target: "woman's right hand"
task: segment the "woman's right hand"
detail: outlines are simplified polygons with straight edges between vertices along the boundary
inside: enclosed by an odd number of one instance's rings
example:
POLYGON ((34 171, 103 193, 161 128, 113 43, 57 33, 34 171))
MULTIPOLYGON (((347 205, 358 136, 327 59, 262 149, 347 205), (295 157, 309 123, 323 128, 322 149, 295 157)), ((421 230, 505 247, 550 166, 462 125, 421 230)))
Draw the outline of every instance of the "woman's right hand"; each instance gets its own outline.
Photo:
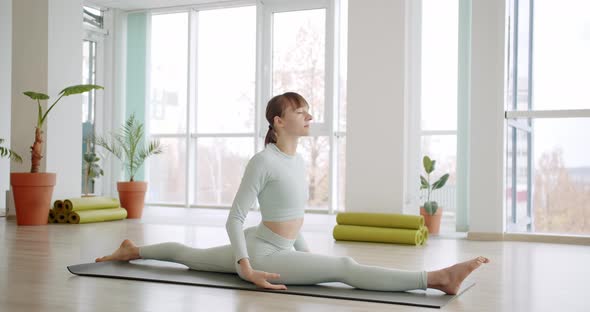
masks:
POLYGON ((244 258, 239 261, 240 269, 239 275, 245 279, 253 283, 257 286, 262 288, 282 290, 286 290, 287 289, 286 285, 278 284, 271 284, 267 279, 276 279, 280 278, 280 274, 266 272, 262 271, 254 270, 250 265, 248 258, 244 258))
POLYGON ((262 271, 256 270, 252 270, 246 274, 246 278, 257 286, 262 288, 280 290, 285 290, 287 289, 286 285, 282 284, 271 284, 267 279, 276 279, 280 278, 280 275, 276 273, 270 273, 262 271))

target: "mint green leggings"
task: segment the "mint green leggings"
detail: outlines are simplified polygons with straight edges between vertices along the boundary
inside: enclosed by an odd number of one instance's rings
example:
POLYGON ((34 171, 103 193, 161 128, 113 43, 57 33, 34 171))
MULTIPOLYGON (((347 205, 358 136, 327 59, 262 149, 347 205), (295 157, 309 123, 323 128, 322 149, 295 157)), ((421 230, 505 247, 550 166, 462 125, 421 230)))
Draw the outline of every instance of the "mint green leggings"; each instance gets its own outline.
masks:
MULTIPOLYGON (((360 289, 383 291, 401 291, 427 288, 427 273, 423 271, 407 271, 359 264, 350 257, 346 256, 330 256, 298 251, 294 250, 293 245, 295 240, 289 240, 275 233, 261 223, 257 226, 244 229, 250 262, 253 269, 280 274, 280 278, 268 281, 275 284, 298 285, 309 285, 326 282, 341 282, 360 289)), ((194 270, 233 273, 237 273, 242 279, 247 280, 241 273, 240 266, 234 261, 232 245, 227 245, 204 249, 192 248, 179 243, 169 242, 140 247, 140 258, 180 263, 194 270)))

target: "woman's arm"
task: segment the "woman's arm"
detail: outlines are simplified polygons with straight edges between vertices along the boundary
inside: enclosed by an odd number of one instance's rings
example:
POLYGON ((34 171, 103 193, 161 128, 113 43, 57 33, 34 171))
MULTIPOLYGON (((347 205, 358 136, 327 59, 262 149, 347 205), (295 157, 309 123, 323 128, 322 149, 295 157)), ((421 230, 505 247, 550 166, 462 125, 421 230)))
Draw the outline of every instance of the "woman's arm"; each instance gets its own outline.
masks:
POLYGON ((233 202, 226 224, 226 229, 233 249, 236 262, 240 262, 241 259, 248 258, 246 243, 243 229, 243 225, 250 208, 251 208, 255 201, 259 192, 264 184, 265 176, 264 167, 260 158, 256 156, 251 159, 246 167, 245 172, 233 202))

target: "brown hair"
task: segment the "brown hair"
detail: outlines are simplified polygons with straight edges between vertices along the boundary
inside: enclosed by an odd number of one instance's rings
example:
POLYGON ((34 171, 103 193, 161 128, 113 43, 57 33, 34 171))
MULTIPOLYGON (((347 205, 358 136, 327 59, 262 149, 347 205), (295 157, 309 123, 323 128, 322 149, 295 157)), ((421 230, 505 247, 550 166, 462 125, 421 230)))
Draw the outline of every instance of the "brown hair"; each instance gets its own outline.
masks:
POLYGON ((265 140, 265 146, 271 143, 277 143, 277 134, 274 128, 274 117, 278 116, 283 118, 285 109, 289 106, 295 109, 305 106, 309 107, 309 105, 305 99, 300 94, 293 92, 286 92, 286 93, 279 95, 273 97, 268 103, 266 109, 266 118, 269 124, 269 125, 265 140))

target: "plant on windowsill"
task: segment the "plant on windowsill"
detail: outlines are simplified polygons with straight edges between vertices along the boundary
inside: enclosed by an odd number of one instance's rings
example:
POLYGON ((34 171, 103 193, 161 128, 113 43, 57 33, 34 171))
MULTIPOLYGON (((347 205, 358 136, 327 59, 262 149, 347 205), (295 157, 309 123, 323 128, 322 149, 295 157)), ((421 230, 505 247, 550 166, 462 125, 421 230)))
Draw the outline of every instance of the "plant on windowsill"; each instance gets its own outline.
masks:
POLYGON ((147 182, 134 180, 135 175, 146 159, 151 156, 163 153, 163 148, 158 140, 153 140, 148 143, 147 146, 143 143, 144 135, 143 123, 136 120, 134 115, 132 114, 121 128, 110 134, 110 138, 104 137, 97 137, 96 144, 112 154, 122 162, 130 178, 127 182, 117 182, 117 188, 119 195, 121 206, 127 210, 127 218, 141 218, 144 206, 145 194, 147 190, 147 182))
POLYGON ((86 84, 88 85, 76 85, 65 88, 59 93, 59 97, 44 113, 41 105, 41 101, 49 100, 49 96, 45 94, 37 92, 29 91, 22 93, 38 103, 37 117, 37 122, 35 130, 35 140, 31 148, 31 169, 29 173, 12 173, 10 178, 11 182, 18 225, 42 225, 47 224, 49 211, 51 206, 52 193, 56 182, 56 173, 51 173, 39 172, 40 163, 43 156, 43 127, 50 112, 63 97, 87 92, 98 89, 103 89, 102 86, 86 84))
POLYGON ((420 190, 427 189, 427 198, 423 205, 420 208, 420 214, 424 217, 426 225, 430 233, 435 235, 439 233, 442 213, 442 207, 435 201, 431 200, 431 194, 434 190, 442 188, 449 178, 449 173, 445 174, 432 184, 430 182, 430 175, 435 169, 436 160, 432 160, 427 156, 423 156, 423 165, 427 176, 420 175, 421 184, 420 186, 420 190))
POLYGON ((93 152, 95 144, 95 140, 91 137, 85 139, 86 145, 86 151, 83 157, 83 166, 84 188, 84 195, 81 197, 91 197, 95 195, 89 194, 89 188, 92 183, 94 183, 95 179, 105 174, 99 163, 100 159, 95 152, 93 152))

